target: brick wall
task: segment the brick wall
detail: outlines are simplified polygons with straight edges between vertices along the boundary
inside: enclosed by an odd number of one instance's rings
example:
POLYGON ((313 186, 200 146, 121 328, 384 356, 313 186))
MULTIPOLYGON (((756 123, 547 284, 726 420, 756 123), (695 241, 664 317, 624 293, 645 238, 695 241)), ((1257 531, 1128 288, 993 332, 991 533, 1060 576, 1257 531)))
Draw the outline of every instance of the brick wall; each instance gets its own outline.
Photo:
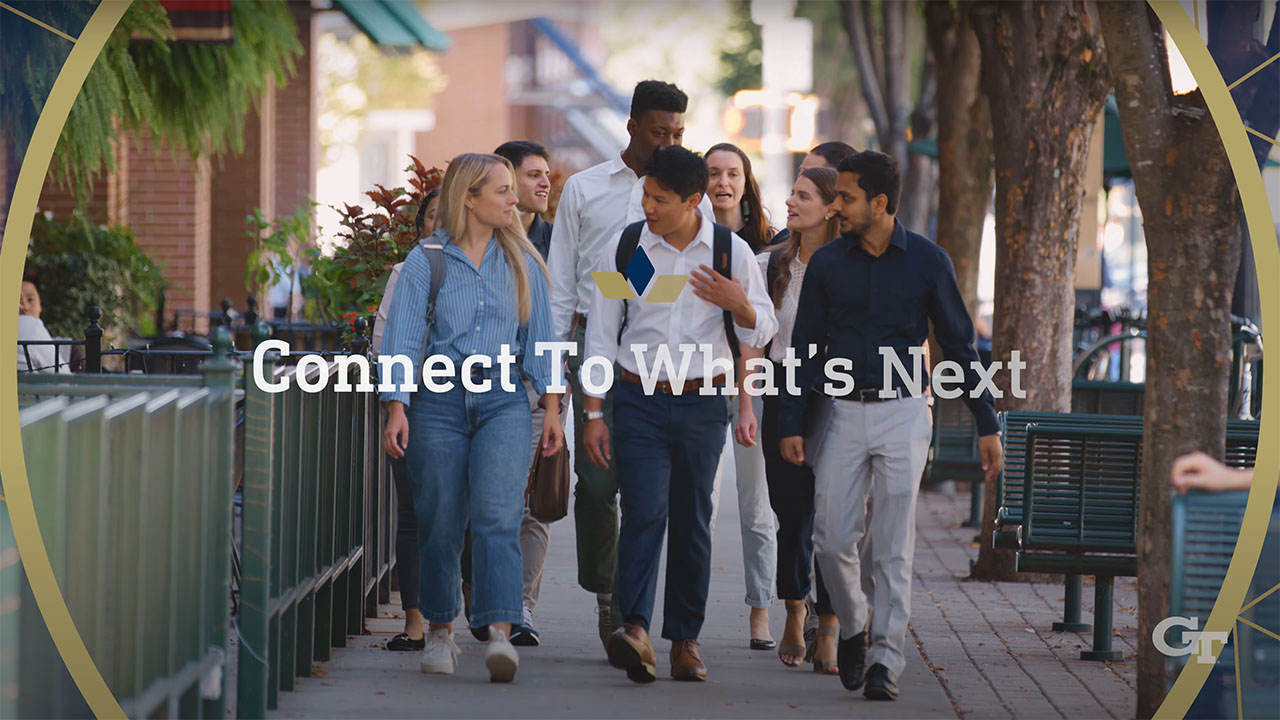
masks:
POLYGON ((417 155, 427 167, 436 166, 443 168, 446 161, 463 152, 490 152, 501 143, 510 139, 511 118, 507 102, 505 67, 509 45, 509 25, 505 23, 450 30, 451 48, 439 56, 439 64, 447 79, 447 85, 435 101, 436 124, 432 131, 416 134, 417 155))
POLYGON ((243 311, 249 292, 245 284, 245 270, 249 254, 254 249, 255 241, 246 236, 247 225, 244 219, 258 208, 268 220, 275 218, 275 154, 274 150, 275 92, 268 90, 257 111, 250 113, 245 122, 242 152, 235 156, 225 155, 215 160, 211 184, 211 249, 209 267, 211 299, 215 307, 224 298, 229 298, 236 309, 243 311))
POLYGON ((290 0, 289 5, 299 29, 299 39, 305 54, 296 62, 296 74, 283 86, 276 90, 275 115, 275 209, 278 214, 287 215, 316 195, 316 157, 317 153, 315 99, 313 89, 315 58, 311 50, 316 44, 317 30, 309 0, 290 0))
POLYGON ((129 139, 126 176, 115 180, 125 190, 115 204, 121 214, 122 221, 134 231, 136 241, 148 256, 160 266, 166 281, 166 313, 170 316, 177 309, 211 309, 208 266, 210 254, 210 168, 207 160, 193 161, 184 151, 172 155, 167 147, 154 145, 149 137, 136 136, 129 139))
MULTIPOLYGON (((54 180, 52 172, 46 177, 37 206, 41 212, 52 212, 55 218, 64 221, 70 217, 76 208, 76 198, 68 180, 68 187, 62 187, 54 180)), ((84 209, 90 221, 101 224, 107 222, 109 218, 108 207, 109 177, 105 174, 96 179, 84 209)), ((117 165, 119 165, 119 156, 117 156, 117 165)))

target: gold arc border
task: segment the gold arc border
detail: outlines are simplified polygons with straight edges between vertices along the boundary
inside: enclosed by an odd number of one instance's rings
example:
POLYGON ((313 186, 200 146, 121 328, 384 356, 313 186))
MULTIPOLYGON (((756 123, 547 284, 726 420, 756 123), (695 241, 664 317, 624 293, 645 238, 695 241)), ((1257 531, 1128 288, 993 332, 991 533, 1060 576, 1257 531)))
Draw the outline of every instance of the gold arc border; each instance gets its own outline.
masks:
MULTIPOLYGON (((16 353, 0 353, 0 474, 5 480, 6 502, 20 556, 34 599, 66 668, 96 718, 125 718, 124 712, 101 675, 76 628, 55 577, 38 526, 26 471, 17 408, 16 353)), ((59 72, 39 116, 20 169, 4 231, 6 241, 0 249, 0 288, 17 286, 23 269, 33 218, 54 151, 71 108, 97 58, 132 0, 103 0, 98 4, 59 72)), ((16 316, 0 315, 0 347, 16 347, 16 316)))
MULTIPOLYGON (((35 518, 22 449, 16 399, 16 356, 0 353, 0 403, 14 411, 0 415, 0 476, 8 477, 6 503, 33 594, 67 669, 97 718, 125 716, 86 650, 58 588, 35 518)), ((133 0, 102 0, 77 40, 47 99, 21 165, 4 233, 11 241, 0 247, 0 288, 15 285, 24 264, 31 223, 52 154, 71 106, 105 42, 133 0)), ((1175 0, 1148 0, 1176 44, 1202 92, 1221 135, 1239 190, 1253 244, 1259 277, 1280 277, 1280 254, 1261 176, 1257 171, 1245 129, 1222 76, 1186 12, 1175 0)), ((1221 592, 1204 629, 1210 631, 1231 631, 1258 561, 1280 466, 1274 447, 1276 421, 1263 421, 1254 483, 1237 547, 1221 592)), ((1155 717, 1182 718, 1207 678, 1210 667, 1191 662, 1185 666, 1155 717)), ((1259 283, 1264 316, 1280 318, 1280 298, 1269 284, 1259 283)), ((0 315, 0 347, 16 344, 16 319, 0 315)))
MULTIPOLYGON (((1150 5, 1176 45, 1197 83, 1221 137, 1239 192, 1252 242, 1258 279, 1280 277, 1280 250, 1263 180, 1241 118, 1219 69, 1186 12, 1176 0, 1148 0, 1150 5)), ((1236 621, 1258 563, 1280 474, 1280 457, 1276 449, 1280 434, 1280 426, 1274 412, 1264 414, 1260 430, 1259 449, 1249 496, 1239 538, 1221 590, 1203 630, 1207 632, 1235 632, 1236 621)), ((1154 717, 1158 719, 1184 717, 1214 666, 1191 662, 1185 664, 1154 717)), ((1258 282, 1264 318, 1280 319, 1280 292, 1270 283, 1258 282)), ((1264 377, 1277 376, 1277 369, 1264 369, 1264 377)), ((1268 409, 1277 404, 1263 402, 1268 409)), ((1139 638, 1140 643, 1151 641, 1147 638, 1139 638)))

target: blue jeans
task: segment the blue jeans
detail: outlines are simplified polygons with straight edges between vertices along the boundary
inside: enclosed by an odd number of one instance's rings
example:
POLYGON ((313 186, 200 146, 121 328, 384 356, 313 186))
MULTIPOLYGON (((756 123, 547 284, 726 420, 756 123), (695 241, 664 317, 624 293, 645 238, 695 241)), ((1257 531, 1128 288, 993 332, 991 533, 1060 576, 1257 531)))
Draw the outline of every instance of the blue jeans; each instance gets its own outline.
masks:
POLYGON ((622 520, 618 544, 617 599, 625 623, 641 625, 648 630, 655 600, 658 569, 665 530, 668 551, 662 637, 673 640, 696 639, 703 625, 710 577, 710 536, 711 496, 717 464, 723 451, 728 418, 728 405, 724 396, 702 396, 696 392, 675 396, 658 393, 647 397, 640 385, 623 381, 615 385, 613 449, 622 501, 622 520))
POLYGON ((408 412, 410 438, 406 453, 413 490, 413 505, 417 516, 420 571, 419 609, 428 623, 450 623, 463 611, 459 567, 465 528, 470 521, 474 557, 471 625, 482 626, 497 622, 519 623, 522 618, 522 561, 519 539, 531 444, 530 405, 523 386, 517 384, 515 392, 504 392, 495 378, 490 393, 468 393, 456 379, 453 390, 438 394, 423 390, 416 393, 408 412))

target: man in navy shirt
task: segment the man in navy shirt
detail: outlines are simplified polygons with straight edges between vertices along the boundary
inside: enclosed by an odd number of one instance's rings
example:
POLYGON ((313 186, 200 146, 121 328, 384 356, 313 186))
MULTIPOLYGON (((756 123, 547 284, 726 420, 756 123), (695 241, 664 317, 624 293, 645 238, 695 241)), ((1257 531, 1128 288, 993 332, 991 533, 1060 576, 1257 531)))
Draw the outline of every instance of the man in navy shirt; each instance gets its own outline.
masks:
POLYGON ((1000 469, 1002 451, 993 399, 988 392, 974 393, 980 379, 970 363, 977 360, 973 327, 959 292, 949 256, 933 242, 904 228, 895 218, 901 181, 895 160, 882 153, 866 150, 840 161, 835 210, 844 234, 814 253, 806 272, 791 344, 800 361, 795 386, 813 393, 782 394, 780 426, 782 456, 796 464, 807 462, 815 469, 815 554, 840 621, 841 635, 837 660, 843 685, 851 691, 866 685, 864 693, 870 699, 897 699, 896 679, 905 667, 904 647, 910 607, 916 497, 931 438, 931 423, 925 396, 895 370, 886 385, 886 352, 892 349, 909 372, 914 364, 909 351, 925 342, 931 321, 944 357, 965 367, 965 401, 976 419, 983 467, 989 481, 1000 469), (830 403, 831 411, 815 458, 805 458, 805 413, 806 403, 830 403), (873 595, 869 602, 862 589, 858 542, 869 530, 873 595), (852 393, 837 375, 842 371, 853 378, 852 393), (875 506, 868 527, 867 500, 875 506), (866 627, 871 614, 869 653, 866 627), (830 361, 834 371, 823 377, 830 361))

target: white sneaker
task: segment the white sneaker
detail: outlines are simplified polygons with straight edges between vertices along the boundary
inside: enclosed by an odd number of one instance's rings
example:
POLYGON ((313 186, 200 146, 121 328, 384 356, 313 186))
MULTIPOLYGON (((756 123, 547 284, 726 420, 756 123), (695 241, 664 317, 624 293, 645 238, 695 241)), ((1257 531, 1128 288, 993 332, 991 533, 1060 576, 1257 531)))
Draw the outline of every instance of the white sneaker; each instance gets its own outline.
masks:
POLYGON ((490 627, 490 638, 487 644, 485 656, 485 663, 490 672, 491 682, 511 682, 516 674, 519 662, 518 655, 505 633, 490 627))
POLYGON ((452 631, 446 628, 432 629, 427 633, 425 650, 421 660, 421 672, 431 674, 454 674, 459 656, 459 650, 455 643, 452 631))

